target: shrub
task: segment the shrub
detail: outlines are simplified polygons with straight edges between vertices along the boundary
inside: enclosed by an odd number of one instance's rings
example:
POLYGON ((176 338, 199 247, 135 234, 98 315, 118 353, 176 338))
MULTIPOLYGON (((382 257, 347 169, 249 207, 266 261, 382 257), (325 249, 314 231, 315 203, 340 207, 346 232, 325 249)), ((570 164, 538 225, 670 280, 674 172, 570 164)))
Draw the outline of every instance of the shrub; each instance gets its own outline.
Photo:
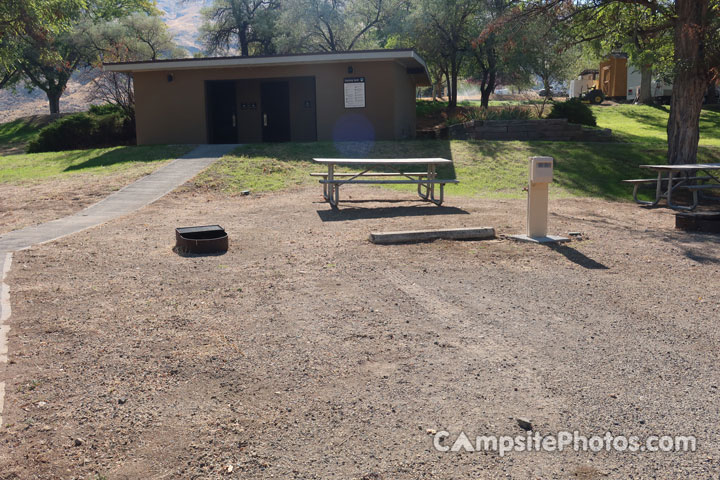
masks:
POLYGON ((112 114, 117 114, 121 115, 125 113, 120 106, 114 104, 106 103, 108 104, 96 105, 91 105, 89 108, 88 113, 93 115, 100 116, 112 114))
POLYGON ((551 111, 547 118, 562 118, 566 119, 571 123, 593 126, 597 125, 595 117, 590 107, 586 104, 582 102, 577 98, 571 98, 566 101, 554 103, 551 111))
POLYGON ((96 115, 89 113, 80 113, 67 116, 41 129, 36 138, 29 142, 27 149, 28 153, 82 149, 89 148, 120 145, 131 143, 135 135, 134 122, 120 111, 116 110, 112 113, 101 115, 96 115))
POLYGON ((501 108, 493 108, 487 109, 474 107, 450 118, 446 121, 446 125, 450 126, 455 124, 478 120, 478 121, 493 120, 527 120, 533 118, 533 114, 529 109, 515 106, 501 108))
POLYGON ((74 149, 82 148, 95 133, 98 127, 97 117, 83 113, 79 113, 62 118, 47 126, 40 130, 37 137, 29 142, 27 149, 28 153, 33 153, 74 149))

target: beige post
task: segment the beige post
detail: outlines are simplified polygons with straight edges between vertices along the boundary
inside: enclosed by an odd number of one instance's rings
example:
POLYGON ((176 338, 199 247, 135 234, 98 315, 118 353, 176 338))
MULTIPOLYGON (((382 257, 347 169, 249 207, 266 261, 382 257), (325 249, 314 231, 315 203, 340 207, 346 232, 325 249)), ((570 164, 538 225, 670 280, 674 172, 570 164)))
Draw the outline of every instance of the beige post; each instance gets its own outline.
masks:
POLYGON ((531 182, 529 188, 528 196, 527 219, 527 235, 530 237, 547 237, 548 196, 549 185, 545 183, 535 184, 531 182))
POLYGON ((552 157, 538 157, 529 158, 529 178, 527 212, 527 235, 513 235, 510 237, 517 240, 541 243, 563 242, 570 240, 564 237, 547 236, 548 224, 548 205, 549 185, 553 179, 554 161, 552 157))

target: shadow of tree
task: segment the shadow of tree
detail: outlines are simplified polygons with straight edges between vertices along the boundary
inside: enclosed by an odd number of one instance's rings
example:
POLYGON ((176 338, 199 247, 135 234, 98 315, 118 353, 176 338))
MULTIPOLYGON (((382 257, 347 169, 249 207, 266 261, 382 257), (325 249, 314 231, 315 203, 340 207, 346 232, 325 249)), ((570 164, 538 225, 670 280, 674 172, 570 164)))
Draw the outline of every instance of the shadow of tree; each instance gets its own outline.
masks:
POLYGON ((174 154, 181 155, 187 150, 187 147, 178 147, 176 153, 172 147, 170 153, 167 146, 127 146, 113 149, 80 163, 71 165, 65 168, 66 172, 116 165, 126 163, 149 163, 176 158, 174 154))

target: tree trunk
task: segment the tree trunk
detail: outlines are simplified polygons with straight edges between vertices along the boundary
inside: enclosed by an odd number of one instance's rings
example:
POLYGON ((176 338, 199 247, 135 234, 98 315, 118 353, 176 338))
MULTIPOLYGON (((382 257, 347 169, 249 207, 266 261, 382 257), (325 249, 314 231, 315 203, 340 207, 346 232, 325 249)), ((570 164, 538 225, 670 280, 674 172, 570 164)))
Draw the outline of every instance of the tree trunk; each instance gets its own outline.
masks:
POLYGON ((487 82, 482 85, 481 83, 481 107, 486 109, 489 108, 489 100, 490 96, 494 91, 496 80, 496 74, 494 71, 490 71, 487 75, 487 82))
POLYGON ((247 25, 241 25, 240 30, 238 35, 240 50, 241 48, 241 56, 249 56, 249 48, 247 36, 247 25))
POLYGON ((546 93, 545 94, 545 98, 548 99, 552 99, 552 93, 551 89, 550 80, 548 76, 544 76, 542 79, 544 88, 546 93))
POLYGON ((453 61, 451 65, 451 77, 450 81, 451 87, 451 92, 449 92, 449 101, 448 105, 450 111, 457 107, 457 88, 458 82, 459 66, 457 61, 453 61))
POLYGON ((49 102, 49 106, 50 114, 60 114, 60 98, 62 94, 61 92, 49 91, 46 94, 49 102))
POLYGON ((668 164, 696 163, 699 138, 699 117, 701 112, 703 96, 710 79, 704 56, 704 32, 709 0, 676 0, 677 19, 674 29, 674 58, 677 69, 673 84, 670 112, 667 129, 668 135, 668 164))
MULTIPOLYGON (((640 89, 637 93, 637 103, 644 104, 648 105, 653 103, 652 86, 652 70, 650 65, 643 65, 641 68, 641 80, 640 89)), ((628 88, 632 88, 635 86, 628 85, 628 88)))

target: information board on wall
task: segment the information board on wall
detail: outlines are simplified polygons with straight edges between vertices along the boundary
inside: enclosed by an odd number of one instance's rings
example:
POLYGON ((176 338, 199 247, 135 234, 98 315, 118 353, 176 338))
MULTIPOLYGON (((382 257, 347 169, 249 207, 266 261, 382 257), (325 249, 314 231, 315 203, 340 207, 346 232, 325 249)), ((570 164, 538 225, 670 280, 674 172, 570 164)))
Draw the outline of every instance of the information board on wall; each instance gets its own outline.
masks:
POLYGON ((344 104, 345 108, 365 108, 365 77, 352 77, 350 78, 344 78, 344 104))

